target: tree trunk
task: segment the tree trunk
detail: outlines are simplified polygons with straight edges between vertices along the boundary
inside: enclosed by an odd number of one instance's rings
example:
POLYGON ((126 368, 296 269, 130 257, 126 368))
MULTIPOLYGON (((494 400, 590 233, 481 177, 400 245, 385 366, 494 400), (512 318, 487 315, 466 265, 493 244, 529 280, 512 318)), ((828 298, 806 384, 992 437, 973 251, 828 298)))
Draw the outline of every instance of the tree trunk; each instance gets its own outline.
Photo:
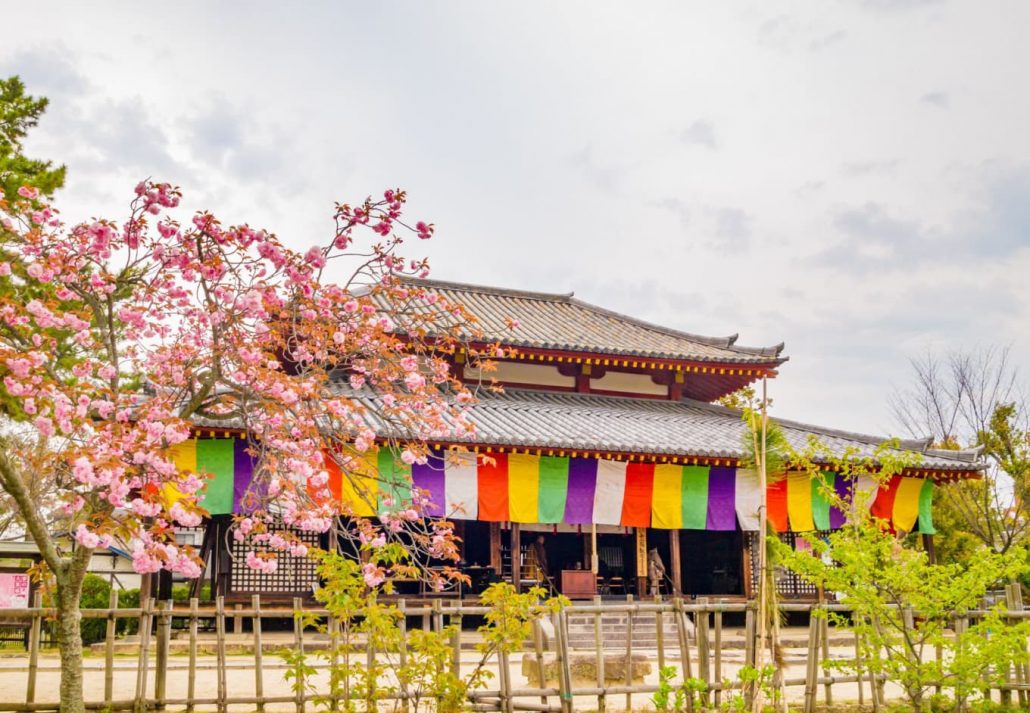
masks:
POLYGON ((82 662, 82 651, 80 599, 82 582, 82 577, 66 577, 58 577, 56 597, 58 626, 57 633, 61 667, 60 686, 60 709, 62 713, 85 713, 83 690, 82 662), (78 581, 68 581, 74 579, 78 581))

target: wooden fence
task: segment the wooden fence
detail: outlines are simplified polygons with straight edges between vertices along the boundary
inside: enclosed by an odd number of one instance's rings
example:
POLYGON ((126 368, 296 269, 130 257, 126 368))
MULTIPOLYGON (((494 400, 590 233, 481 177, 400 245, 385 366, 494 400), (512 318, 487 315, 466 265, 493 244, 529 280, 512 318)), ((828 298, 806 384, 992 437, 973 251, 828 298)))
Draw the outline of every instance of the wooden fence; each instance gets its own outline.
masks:
MULTIPOLYGON (((699 699, 701 707, 718 707, 728 696, 742 694, 743 684, 730 675, 727 616, 743 624, 734 628, 736 667, 755 663, 755 605, 694 600, 636 601, 630 595, 625 600, 576 603, 553 615, 548 623, 537 621, 523 652, 531 672, 526 678, 537 687, 518 687, 513 681, 513 655, 496 654, 496 688, 471 692, 468 709, 486 711, 539 711, 569 713, 577 706, 599 711, 650 708, 649 697, 660 690, 654 672, 669 665, 678 668, 673 687, 690 678, 703 681, 706 689, 699 699), (591 645, 570 646, 570 624, 592 622, 591 645), (654 642, 634 645, 634 627, 654 617, 654 642), (604 632, 604 622, 618 616, 625 622, 625 641, 614 640, 604 632), (635 664, 641 654, 653 665, 650 683, 636 680, 635 664), (581 669, 575 677, 572 666, 587 659, 593 679, 585 686, 581 669), (612 681, 605 668, 619 665, 625 680, 612 681)), ((85 673, 103 674, 103 697, 86 702, 90 709, 147 711, 152 710, 291 710, 306 713, 321 694, 283 692, 282 677, 287 667, 277 655, 267 653, 266 623, 277 619, 284 650, 311 651, 314 629, 302 622, 316 616, 331 629, 336 626, 325 610, 307 607, 297 598, 291 607, 263 606, 259 595, 246 607, 227 608, 222 597, 203 609, 195 598, 185 607, 151 600, 139 608, 119 609, 115 591, 107 608, 83 610, 83 619, 105 619, 107 633, 101 645, 104 664, 85 673), (118 636, 119 620, 138 620, 138 651, 134 651, 135 686, 132 697, 116 696, 115 675, 119 648, 127 639, 118 636), (169 654, 175 628, 185 640, 185 663, 169 654), (251 679, 243 686, 237 676, 235 688, 247 688, 248 695, 230 695, 229 676, 242 670, 251 679), (215 696, 198 695, 198 678, 215 675, 215 696), (169 690, 169 671, 186 671, 185 686, 169 690), (205 649, 200 626, 214 627, 213 654, 205 649), (246 648, 247 662, 239 663, 231 651, 246 648)), ((847 683, 850 699, 879 711, 885 707, 885 682, 860 669, 857 675, 833 675, 821 665, 834 651, 859 659, 860 643, 851 630, 833 628, 825 617, 810 615, 819 608, 847 612, 841 605, 782 603, 783 614, 808 616, 808 627, 802 642, 804 675, 785 676, 783 687, 811 713, 819 700, 832 705, 836 691, 847 683)), ((41 667, 41 633, 53 610, 42 607, 38 597, 31 608, 5 611, 5 619, 29 621, 25 694, 12 701, 18 689, 7 686, 0 693, 0 711, 57 711, 56 688, 41 697, 38 685, 41 671, 53 672, 58 664, 53 657, 43 656, 49 667, 41 667)), ((400 601, 402 627, 417 626, 437 630, 454 623, 462 634, 452 638, 452 670, 459 673, 470 661, 469 645, 477 635, 471 630, 460 631, 463 620, 484 615, 487 608, 457 601, 436 600, 416 604, 400 601)), ((1030 667, 1015 667, 998 690, 1003 701, 1016 692, 1022 705, 1030 701, 1030 667)), ((1008 614, 1013 620, 1027 618, 1017 586, 1007 591, 1008 614)), ((402 685, 383 697, 407 712, 407 697, 402 685)), ((986 612, 973 610, 956 619, 955 626, 965 626, 986 612)), ((316 672, 328 670, 329 660, 310 664, 316 672)), ((331 709, 340 710, 339 701, 329 701, 331 709)))

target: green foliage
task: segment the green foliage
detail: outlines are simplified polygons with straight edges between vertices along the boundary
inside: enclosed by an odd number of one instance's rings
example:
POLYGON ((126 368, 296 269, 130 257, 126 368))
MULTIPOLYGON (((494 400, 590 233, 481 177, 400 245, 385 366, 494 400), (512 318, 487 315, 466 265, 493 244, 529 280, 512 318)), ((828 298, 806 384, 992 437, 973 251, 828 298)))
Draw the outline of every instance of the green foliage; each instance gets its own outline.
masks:
MULTIPOLYGON (((957 564, 964 565, 970 563, 984 547, 982 540, 970 531, 965 516, 956 508, 952 498, 946 495, 942 497, 937 492, 933 506, 933 520, 935 529, 934 542, 937 561, 943 564, 957 564)), ((959 484, 950 484, 949 488, 965 486, 959 484)))
MULTIPOLYGON (((471 671, 464 674, 453 669, 453 642, 459 632, 452 625, 429 631, 419 629, 405 630, 403 613, 397 606, 379 601, 380 589, 366 585, 361 562, 337 553, 319 552, 317 571, 324 584, 315 595, 332 617, 332 627, 310 614, 301 613, 301 625, 328 633, 331 643, 326 651, 311 654, 295 651, 284 654, 288 677, 295 692, 313 693, 311 655, 327 660, 329 671, 328 686, 315 697, 316 708, 332 710, 336 701, 344 710, 368 713, 379 710, 385 701, 401 692, 407 696, 407 710, 457 711, 466 709, 470 692, 483 688, 492 674, 485 666, 492 658, 519 650, 532 631, 532 621, 564 607, 567 599, 546 599, 546 592, 539 587, 520 594, 508 583, 493 584, 480 597, 489 610, 480 629, 479 657, 471 671)), ((370 554, 373 561, 389 566, 405 564, 408 555, 403 549, 386 546, 370 554)))
MULTIPOLYGON (((731 713, 744 713, 751 710, 744 691, 758 691, 765 702, 762 708, 763 713, 770 713, 779 709, 781 689, 773 683, 777 668, 772 665, 766 665, 759 669, 750 665, 745 665, 738 672, 737 676, 741 689, 727 696, 722 705, 722 710, 731 713)), ((729 684, 728 680, 723 683, 729 684)))
MULTIPOLYGON (((696 711, 713 710, 708 697, 709 687, 703 680, 696 678, 685 679, 679 686, 672 685, 678 673, 677 667, 668 666, 660 668, 658 689, 651 699, 656 710, 665 713, 682 713, 686 711, 696 711)), ((760 670, 746 664, 738 672, 737 677, 739 684, 734 691, 728 679, 723 681, 724 697, 719 709, 727 713, 744 713, 751 710, 744 691, 761 690, 764 702, 763 711, 770 713, 777 710, 780 695, 773 683, 776 668, 771 665, 765 666, 760 670)))
MULTIPOLYGON (((171 593, 173 603, 188 605, 190 597, 191 586, 190 582, 173 585, 171 593)), ((212 601, 210 582, 206 582, 202 584, 198 593, 198 599, 202 602, 212 601)))
POLYGON ((764 450, 762 441, 763 427, 763 414, 756 408, 749 406, 743 409, 742 418, 747 427, 744 432, 741 443, 744 455, 742 466, 757 470, 764 456, 767 476, 770 482, 781 479, 790 462, 793 450, 782 428, 772 419, 767 418, 764 427, 764 450))
POLYGON ((10 202, 16 198, 18 188, 24 185, 35 187, 44 195, 50 195, 64 184, 65 166, 54 167, 51 161, 30 159, 22 154, 23 142, 29 130, 37 125, 48 104, 47 98, 35 98, 25 93, 25 85, 17 76, 0 80, 0 196, 10 202))
MULTIPOLYGON (((79 605, 81 609, 107 609, 112 585, 107 580, 98 575, 90 573, 85 575, 80 594, 79 605)), ((83 618, 80 623, 80 628, 83 644, 87 646, 104 640, 106 636, 106 619, 83 618)), ((43 602, 45 607, 55 607, 54 595, 52 591, 44 591, 43 602)), ((49 624, 52 629, 52 637, 56 639, 57 624, 56 620, 52 620, 49 624)))
MULTIPOLYGON (((30 129, 37 125, 48 104, 47 98, 35 98, 25 93, 25 86, 17 76, 0 80, 0 213, 16 201, 24 202, 17 192, 23 185, 37 188, 42 195, 48 196, 63 185, 65 177, 65 166, 54 167, 50 161, 30 159, 23 154, 23 143, 30 129)), ((23 278, 26 266, 13 259, 7 250, 0 250, 0 261, 10 263, 11 275, 0 277, 0 295, 12 297, 22 303, 44 297, 51 297, 56 289, 51 285, 40 286, 34 280, 31 287, 23 278)), ((19 420, 26 418, 19 399, 5 393, 0 396, 0 413, 19 420)), ((43 330, 44 335, 57 338, 56 359, 63 366, 71 366, 67 361, 70 351, 66 339, 66 330, 43 330)), ((0 223, 0 237, 7 239, 11 234, 0 223)), ((5 366, 0 372, 0 379, 8 372, 5 366)))
MULTIPOLYGON (((80 608, 85 609, 104 609, 108 607, 111 589, 110 583, 104 578, 94 574, 88 574, 84 577, 80 599, 80 608)), ((83 644, 87 646, 104 640, 106 635, 106 619, 84 618, 80 625, 83 644)))
MULTIPOLYGON (((674 667, 666 666, 659 669, 659 687, 652 697, 651 700, 657 711, 665 712, 670 710, 670 705, 674 704, 672 680, 677 676, 678 670, 674 667)), ((672 710, 680 710, 681 706, 677 705, 672 710)))
MULTIPOLYGON (((137 587, 132 589, 123 590, 119 591, 118 609, 131 609, 140 607, 140 591, 137 587)), ((139 623, 138 619, 132 618, 118 619, 118 632, 122 635, 132 635, 138 632, 139 623)))
MULTIPOLYGON (((961 626, 963 613, 976 609, 987 590, 1026 571, 1026 556, 1020 551, 1002 555, 984 551, 966 565, 930 565, 925 552, 903 547, 897 537, 869 518, 856 520, 823 541, 814 541, 812 553, 795 551, 777 541, 773 543, 780 564, 830 592, 852 611, 849 617, 835 612, 821 612, 839 626, 851 626, 861 639, 862 667, 900 685, 914 710, 929 710, 929 689, 937 684, 952 688, 960 708, 983 687, 999 683, 1007 665, 1028 661, 1025 643, 1030 631, 1030 622, 1008 623, 1000 611, 991 611, 970 626, 961 626), (937 646, 945 652, 941 662, 934 656, 937 646), (959 616, 957 629, 952 630, 954 616, 959 616)), ((860 664, 854 660, 833 660, 823 664, 858 674, 860 664)))

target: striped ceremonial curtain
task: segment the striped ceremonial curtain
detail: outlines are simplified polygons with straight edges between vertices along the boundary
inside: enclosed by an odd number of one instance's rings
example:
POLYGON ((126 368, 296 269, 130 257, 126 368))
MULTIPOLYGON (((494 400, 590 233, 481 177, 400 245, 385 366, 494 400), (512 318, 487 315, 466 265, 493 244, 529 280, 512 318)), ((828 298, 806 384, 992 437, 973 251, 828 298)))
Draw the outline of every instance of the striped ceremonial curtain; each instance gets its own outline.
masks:
MULTIPOLYGON (((370 517, 413 506, 427 516, 501 522, 638 527, 719 531, 756 531, 761 500, 756 473, 735 467, 644 463, 580 457, 546 456, 517 453, 486 453, 433 450, 425 464, 407 465, 388 448, 381 448, 368 465, 344 476, 330 457, 328 461, 329 493, 342 513, 370 517), (426 498, 413 504, 413 487, 426 498)), ((868 476, 853 480, 825 470, 814 477, 806 473, 792 473, 767 485, 768 520, 777 532, 829 531, 843 526, 848 514, 830 504, 834 494, 851 508, 864 508, 897 530, 933 533, 932 514, 933 482, 929 479, 896 476, 879 488, 868 476)), ((246 498, 255 468, 244 439, 218 439, 191 439, 176 447, 172 454, 179 469, 210 475, 201 503, 212 515, 246 511, 246 498)))
MULTIPOLYGON (((171 450, 171 459, 179 470, 209 476, 198 503, 213 515, 237 513, 248 510, 246 498, 251 486, 255 465, 254 459, 248 451, 248 440, 235 438, 211 438, 199 439, 193 438, 176 445, 171 450)), ((173 501, 181 496, 171 484, 165 487, 166 496, 173 501)))
POLYGON ((785 477, 767 486, 768 519, 777 532, 802 532, 838 529, 847 521, 847 514, 830 504, 830 494, 835 494, 852 508, 864 509, 896 530, 933 534, 932 509, 933 481, 927 478, 895 476, 881 486, 866 475, 853 480, 825 470, 816 477, 811 477, 806 473, 790 473, 785 477))

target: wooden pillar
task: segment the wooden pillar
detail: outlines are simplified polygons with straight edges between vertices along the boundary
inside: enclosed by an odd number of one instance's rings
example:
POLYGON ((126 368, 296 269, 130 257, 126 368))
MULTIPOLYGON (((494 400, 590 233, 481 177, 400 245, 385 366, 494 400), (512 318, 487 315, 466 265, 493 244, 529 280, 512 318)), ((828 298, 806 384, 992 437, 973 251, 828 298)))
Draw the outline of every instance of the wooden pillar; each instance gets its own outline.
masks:
POLYGON ((198 599, 205 575, 211 576, 207 568, 210 566, 213 572, 214 567, 210 565, 212 559, 212 544, 215 539, 215 533, 214 526, 211 520, 208 520, 205 525, 203 538, 199 556, 202 562, 202 570, 200 576, 192 580, 191 579, 189 597, 198 599))
POLYGON ((583 363, 581 367, 580 373, 576 375, 575 387, 577 393, 589 393, 590 389, 591 371, 591 365, 583 363))
POLYGON ((170 601, 172 598, 172 571, 163 569, 156 573, 156 584, 153 596, 160 601, 170 601))
POLYGON ((583 556, 582 561, 585 569, 591 569, 593 550, 590 532, 581 532, 580 537, 582 538, 583 550, 583 556))
POLYGON ((466 355, 464 349, 458 348, 453 355, 453 361, 454 365, 452 369, 452 374, 461 382, 465 384, 467 380, 465 374, 466 355))
POLYGON ((751 538, 745 531, 743 538, 742 559, 743 587, 745 598, 749 600, 753 598, 753 580, 751 538))
POLYGON ((152 583, 153 573, 145 573, 140 576, 140 586, 139 590, 141 607, 145 606, 144 602, 145 602, 150 598, 153 587, 152 583))
POLYGON ((498 522, 489 522, 489 529, 490 551, 490 566, 494 571, 497 576, 502 576, 503 567, 501 529, 501 524, 498 522))
POLYGON ((679 371, 675 371, 673 374, 673 379, 669 386, 669 400, 678 401, 682 399, 682 394, 684 382, 685 381, 683 372, 679 371))
POLYGON ((638 596, 643 597, 647 596, 647 528, 643 527, 636 527, 636 562, 637 588, 638 596))
POLYGON ((922 536, 923 547, 927 554, 927 559, 930 565, 936 564, 936 555, 933 535, 924 533, 922 536))
POLYGON ((512 583, 516 592, 521 592, 521 560, 520 527, 519 523, 511 523, 510 536, 510 540, 512 583))
POLYGON ((669 529, 670 545, 670 557, 671 577, 675 595, 682 595, 682 590, 681 553, 680 549, 681 543, 681 531, 677 529, 669 529))

